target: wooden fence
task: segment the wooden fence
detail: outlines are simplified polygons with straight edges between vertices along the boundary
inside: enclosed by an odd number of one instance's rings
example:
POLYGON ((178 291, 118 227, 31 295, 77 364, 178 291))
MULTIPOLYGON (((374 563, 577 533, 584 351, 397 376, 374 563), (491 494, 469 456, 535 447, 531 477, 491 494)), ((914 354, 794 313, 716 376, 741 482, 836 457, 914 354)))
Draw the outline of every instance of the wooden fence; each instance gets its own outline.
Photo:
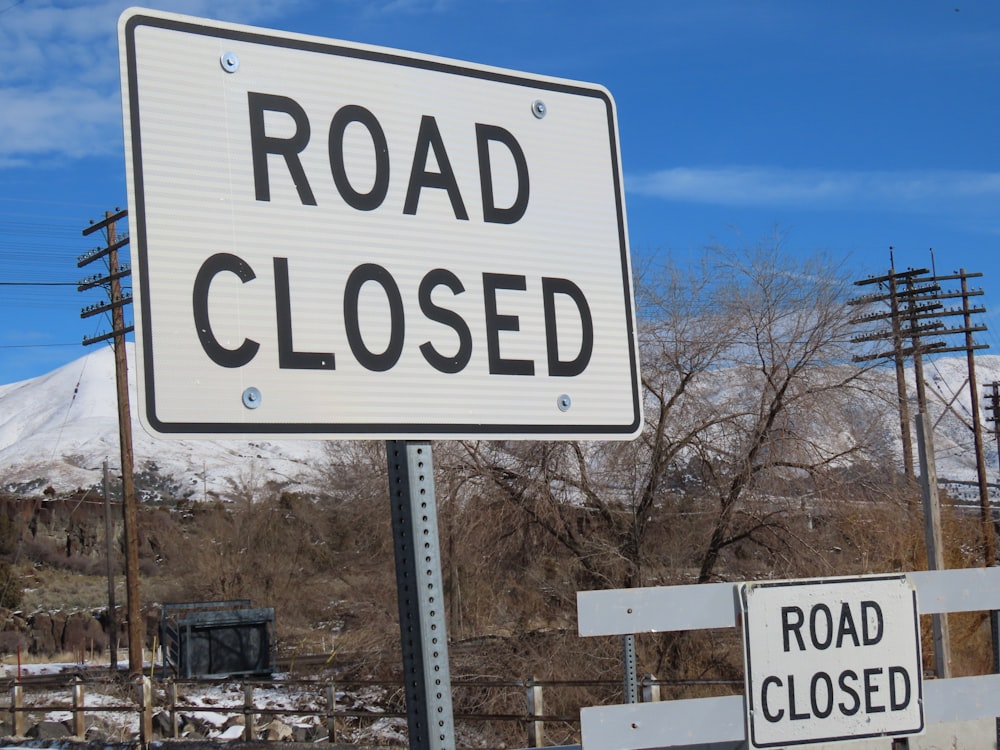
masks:
MULTIPOLYGON (((406 719, 405 711, 380 710, 374 711, 348 707, 338 702, 338 691, 347 687, 373 687, 402 692, 402 685, 377 681, 263 680, 157 680, 157 688, 148 676, 134 678, 123 692, 119 686, 117 704, 108 702, 103 698, 112 688, 112 680, 82 681, 79 676, 55 684, 51 678, 39 684, 28 680, 11 682, 9 707, 0 706, 0 713, 9 712, 13 737, 24 738, 29 731, 29 719, 53 712, 68 712, 71 717, 66 723, 73 738, 86 739, 87 717, 107 713, 132 713, 138 718, 138 740, 145 746, 157 735, 166 738, 181 738, 184 718, 208 712, 242 718, 242 740, 258 740, 265 719, 284 717, 311 717, 314 723, 325 727, 325 739, 330 743, 343 742, 344 721, 362 722, 388 718, 406 719), (214 686, 229 685, 229 692, 239 694, 242 700, 208 705, 193 704, 184 697, 185 690, 214 686), (277 689, 313 696, 295 708, 259 705, 265 690, 270 696, 277 689)), ((547 691, 583 687, 597 688, 611 696, 621 692, 621 681, 542 681, 530 677, 524 680, 502 681, 454 681, 452 687, 454 692, 465 690, 493 691, 504 690, 519 692, 523 697, 523 712, 501 713, 455 713, 455 722, 520 724, 529 748, 546 746, 546 724, 561 724, 569 733, 579 736, 579 713, 563 715, 545 713, 547 691)), ((643 690, 648 699, 656 694, 660 682, 647 675, 643 690)))

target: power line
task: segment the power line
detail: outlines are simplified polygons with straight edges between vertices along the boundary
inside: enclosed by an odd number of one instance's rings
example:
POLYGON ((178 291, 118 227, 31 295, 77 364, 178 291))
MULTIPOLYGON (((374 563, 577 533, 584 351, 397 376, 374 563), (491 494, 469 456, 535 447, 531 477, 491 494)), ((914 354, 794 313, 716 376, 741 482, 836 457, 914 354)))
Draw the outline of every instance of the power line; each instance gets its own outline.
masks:
POLYGON ((0 9, 0 14, 5 13, 13 9, 27 1, 25 0, 18 0, 4 8, 0 9))
POLYGON ((76 286, 79 282, 23 282, 25 281, 12 282, 0 281, 0 286, 76 286))
POLYGON ((76 342, 72 343, 35 344, 22 344, 0 345, 0 349, 20 349, 43 348, 76 347, 80 346, 80 342, 76 342))

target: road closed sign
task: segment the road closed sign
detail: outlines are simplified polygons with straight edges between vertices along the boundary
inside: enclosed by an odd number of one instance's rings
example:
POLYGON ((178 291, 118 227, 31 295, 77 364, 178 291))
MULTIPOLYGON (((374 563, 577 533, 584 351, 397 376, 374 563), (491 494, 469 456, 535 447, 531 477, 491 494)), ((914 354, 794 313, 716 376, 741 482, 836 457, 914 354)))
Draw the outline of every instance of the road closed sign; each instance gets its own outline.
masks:
POLYGON ((283 435, 308 437, 626 439, 639 434, 642 415, 635 318, 615 107, 609 92, 598 86, 374 47, 131 8, 119 21, 141 419, 149 431, 165 436, 283 435))
POLYGON ((748 583, 739 585, 744 643, 748 737, 753 748, 768 748, 869 737, 910 735, 922 732, 924 728, 921 653, 915 590, 905 576, 869 576, 865 577, 748 583))

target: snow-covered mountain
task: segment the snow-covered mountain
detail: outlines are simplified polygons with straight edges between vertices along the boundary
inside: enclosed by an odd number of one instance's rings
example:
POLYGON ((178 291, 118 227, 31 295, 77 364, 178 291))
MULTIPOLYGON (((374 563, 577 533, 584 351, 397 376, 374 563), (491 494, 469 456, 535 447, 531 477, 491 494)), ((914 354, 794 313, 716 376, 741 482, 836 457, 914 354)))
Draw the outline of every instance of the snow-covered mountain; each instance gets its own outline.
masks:
MULTIPOLYGON (((114 355, 110 347, 98 350, 40 377, 0 386, 0 489, 39 494, 49 485, 59 492, 101 485, 104 460, 112 467, 120 467, 114 355)), ((164 440, 148 435, 138 421, 134 401, 134 350, 130 343, 127 348, 132 406, 134 464, 137 480, 148 486, 162 485, 173 494, 199 500, 258 487, 272 481, 294 487, 311 485, 318 478, 315 468, 324 462, 328 446, 318 440, 251 441, 229 440, 164 440)))
MULTIPOLYGON (((937 473, 940 482, 977 482, 977 476, 970 399, 968 364, 965 356, 925 360, 924 373, 932 424, 937 473)), ((987 421, 985 391, 990 384, 1000 382, 1000 355, 976 356, 976 371, 987 477, 990 484, 1000 484, 1000 472, 998 468, 998 452, 992 424, 987 421)), ((975 487, 950 486, 953 495, 978 503, 978 491, 975 487)), ((895 372, 888 367, 879 372, 889 393, 895 393, 895 372)), ((915 391, 912 371, 907 372, 911 417, 916 414, 915 391)), ((899 434, 898 413, 892 412, 894 434, 899 434)), ((994 498, 1000 497, 1000 489, 993 487, 991 493, 994 498)))
MULTIPOLYGON (((100 486, 104 459, 114 468, 120 465, 113 351, 105 347, 40 377, 0 386, 0 489, 25 493, 40 493, 50 486, 59 492, 100 486)), ((330 443, 319 440, 168 440, 150 437, 139 424, 134 406, 132 410, 136 477, 147 487, 163 487, 167 494, 201 500, 247 491, 272 483, 294 489, 314 487, 323 480, 320 469, 329 463, 330 443)), ((973 482, 976 476, 966 358, 954 357, 924 362, 932 409, 939 479, 973 482)), ((987 385, 1000 381, 1000 355, 977 357, 977 376, 980 394, 987 385)), ((986 461, 991 481, 997 481, 997 447, 990 429, 985 430, 986 461)), ((895 392, 895 379, 890 367, 877 373, 890 403, 895 392)), ((889 408, 885 433, 899 436, 898 415, 889 408)), ((134 362, 132 347, 128 347, 129 363, 134 362)), ((130 365, 130 384, 135 373, 130 365)))

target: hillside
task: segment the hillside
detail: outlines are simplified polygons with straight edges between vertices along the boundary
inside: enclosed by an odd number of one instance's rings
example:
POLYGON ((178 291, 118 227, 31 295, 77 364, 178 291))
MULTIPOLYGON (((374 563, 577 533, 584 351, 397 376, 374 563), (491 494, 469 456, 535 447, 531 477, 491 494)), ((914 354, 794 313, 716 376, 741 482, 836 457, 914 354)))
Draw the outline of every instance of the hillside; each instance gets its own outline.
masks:
MULTIPOLYGON (((0 490, 22 494, 38 494, 51 485, 58 493, 101 485, 103 462, 106 458, 113 468, 120 464, 113 350, 101 348, 45 375, 0 387, 0 490)), ((311 469, 327 452, 322 441, 266 441, 166 440, 149 436, 140 425, 135 408, 134 349, 128 345, 130 391, 133 399, 133 438, 137 484, 149 494, 162 493, 196 500, 211 499, 255 483, 274 482, 295 487, 316 479, 311 469)))
MULTIPOLYGON (((100 485, 103 460, 117 468, 119 456, 113 351, 104 347, 40 377, 0 386, 0 490, 21 494, 39 494, 48 486, 60 493, 100 485)), ((148 498, 159 494, 201 500, 226 496, 243 488, 272 483, 282 487, 309 489, 322 480, 315 468, 327 459, 331 445, 318 440, 188 440, 153 438, 142 429, 133 406, 134 453, 138 484, 148 498)), ((941 480, 972 481, 976 480, 965 358, 957 357, 929 361, 925 366, 934 417, 938 475, 941 480)), ((980 388, 1000 379, 1000 356, 979 356, 976 369, 980 388)), ((893 371, 884 367, 877 375, 887 401, 896 392, 893 371)), ((988 471, 996 472, 997 447, 988 432, 985 440, 988 471)), ((897 417, 889 409, 885 434, 898 437, 897 417)), ((130 388, 135 399, 134 372, 130 367, 130 388)), ((130 364, 134 353, 131 343, 128 350, 130 364)), ((910 398, 915 399, 911 381, 910 398)))

